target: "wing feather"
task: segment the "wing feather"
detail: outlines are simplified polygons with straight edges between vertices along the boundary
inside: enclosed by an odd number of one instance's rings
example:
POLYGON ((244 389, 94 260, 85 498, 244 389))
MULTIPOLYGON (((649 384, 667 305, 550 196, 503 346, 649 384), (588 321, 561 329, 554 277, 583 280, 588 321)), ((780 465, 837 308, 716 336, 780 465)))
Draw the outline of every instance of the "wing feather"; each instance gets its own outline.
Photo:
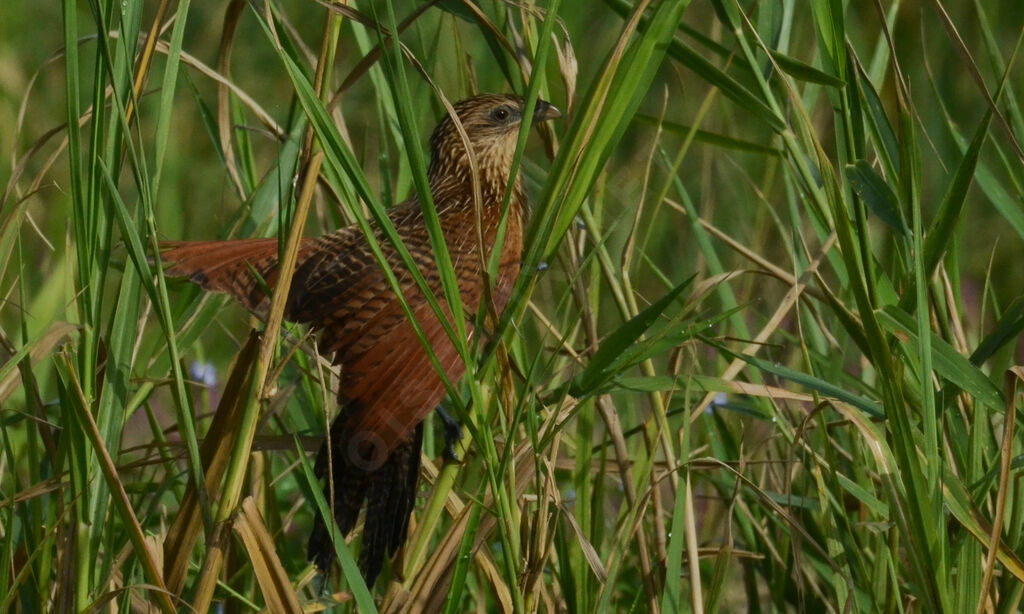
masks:
MULTIPOLYGON (((263 285, 272 290, 276 284, 278 257, 278 240, 273 238, 218 241, 165 242, 161 244, 161 259, 170 265, 164 270, 167 275, 188 277, 195 283, 209 291, 227 293, 251 310, 258 310, 265 303, 267 296, 263 285)), ((313 239, 303 239, 299 249, 299 263, 313 253, 314 243, 313 239)))

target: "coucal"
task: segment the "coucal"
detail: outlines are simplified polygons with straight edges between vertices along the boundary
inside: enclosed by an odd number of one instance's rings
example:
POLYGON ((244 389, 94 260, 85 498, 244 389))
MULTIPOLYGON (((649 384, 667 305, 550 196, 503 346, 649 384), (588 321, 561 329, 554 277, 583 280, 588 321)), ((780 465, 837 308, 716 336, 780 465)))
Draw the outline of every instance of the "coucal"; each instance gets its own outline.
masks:
MULTIPOLYGON (((310 325, 319 335, 319 351, 340 367, 339 413, 318 453, 315 466, 318 478, 324 478, 330 463, 331 480, 324 480, 324 492, 343 536, 352 532, 362 508, 367 507, 359 565, 368 584, 372 587, 384 561, 404 543, 417 492, 423 420, 442 401, 447 391, 359 228, 347 227, 317 238, 302 239, 287 303, 286 319, 310 325)), ((430 139, 429 186, 456 274, 462 302, 471 313, 479 308, 484 291, 474 200, 472 158, 482 199, 482 230, 484 250, 494 249, 525 101, 516 95, 480 95, 453 105, 471 146, 471 154, 450 115, 439 122, 430 139)), ((278 241, 273 238, 165 243, 162 255, 171 276, 185 276, 209 291, 228 293, 254 312, 266 306, 277 275, 278 241)), ((380 230, 374 226, 375 236, 398 280, 402 292, 449 381, 456 382, 465 373, 465 364, 402 260, 380 230)), ((418 196, 390 209, 388 216, 443 309, 449 314, 418 196)), ((492 296, 497 311, 503 310, 519 271, 527 200, 518 173, 513 183, 507 225, 492 296)), ((329 570, 335 556, 327 524, 318 513, 308 545, 308 555, 323 572, 329 570)), ((558 108, 538 99, 533 120, 537 121, 561 117, 558 108)))

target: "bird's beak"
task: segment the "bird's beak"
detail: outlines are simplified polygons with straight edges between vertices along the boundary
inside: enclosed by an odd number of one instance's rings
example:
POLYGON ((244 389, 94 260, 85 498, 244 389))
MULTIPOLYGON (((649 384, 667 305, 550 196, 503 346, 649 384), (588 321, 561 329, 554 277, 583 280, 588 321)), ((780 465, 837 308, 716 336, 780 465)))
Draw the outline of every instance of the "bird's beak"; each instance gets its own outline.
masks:
POLYGON ((562 114, 558 108, 546 101, 539 99, 537 99, 533 119, 533 123, 537 123, 543 121, 560 118, 562 114))

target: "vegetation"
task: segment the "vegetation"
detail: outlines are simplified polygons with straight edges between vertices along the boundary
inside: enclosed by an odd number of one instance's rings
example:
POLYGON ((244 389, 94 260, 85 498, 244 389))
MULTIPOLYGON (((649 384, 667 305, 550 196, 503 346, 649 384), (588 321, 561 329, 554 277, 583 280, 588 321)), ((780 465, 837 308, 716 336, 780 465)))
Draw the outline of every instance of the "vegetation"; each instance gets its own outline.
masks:
POLYGON ((64 2, 6 4, 0 12, 0 149, 11 154, 0 214, 0 611, 204 610, 220 602, 226 611, 642 611, 1015 612, 1024 594, 1021 393, 1024 317, 1024 133, 1018 55, 1024 24, 1019 2, 686 0, 353 2, 64 2), (467 426, 458 464, 442 462, 442 430, 430 419, 421 499, 407 546, 373 593, 359 578, 348 547, 340 547, 341 569, 323 583, 305 557, 304 544, 319 497, 309 455, 333 412, 337 380, 302 327, 263 323, 232 303, 162 275, 157 246, 161 240, 313 234, 373 218, 423 184, 427 134, 450 102, 480 91, 510 91, 555 102, 565 118, 523 142, 522 164, 534 207, 521 278, 505 317, 463 349, 472 365, 449 404, 467 426))

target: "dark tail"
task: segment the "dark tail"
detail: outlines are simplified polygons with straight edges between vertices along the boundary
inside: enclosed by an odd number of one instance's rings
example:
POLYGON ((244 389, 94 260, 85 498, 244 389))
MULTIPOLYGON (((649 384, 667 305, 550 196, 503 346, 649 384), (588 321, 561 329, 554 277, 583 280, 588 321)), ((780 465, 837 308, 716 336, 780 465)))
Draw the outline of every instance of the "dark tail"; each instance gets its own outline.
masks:
MULTIPOLYGON (((343 411, 332 424, 330 457, 333 481, 333 513, 340 532, 335 538, 342 539, 351 532, 365 503, 367 510, 364 526, 359 565, 367 585, 372 587, 382 567, 384 559, 393 555, 404 542, 407 535, 410 515, 414 508, 419 474, 422 437, 422 424, 418 425, 409 438, 394 448, 380 467, 368 470, 358 459, 352 463, 350 444, 351 437, 344 427, 347 416, 343 411)), ((336 555, 327 522, 317 513, 308 546, 308 556, 323 573, 329 571, 336 555)), ((326 438, 316 459, 316 475, 324 480, 324 494, 328 502, 332 503, 330 481, 325 478, 328 464, 328 447, 326 438)))

